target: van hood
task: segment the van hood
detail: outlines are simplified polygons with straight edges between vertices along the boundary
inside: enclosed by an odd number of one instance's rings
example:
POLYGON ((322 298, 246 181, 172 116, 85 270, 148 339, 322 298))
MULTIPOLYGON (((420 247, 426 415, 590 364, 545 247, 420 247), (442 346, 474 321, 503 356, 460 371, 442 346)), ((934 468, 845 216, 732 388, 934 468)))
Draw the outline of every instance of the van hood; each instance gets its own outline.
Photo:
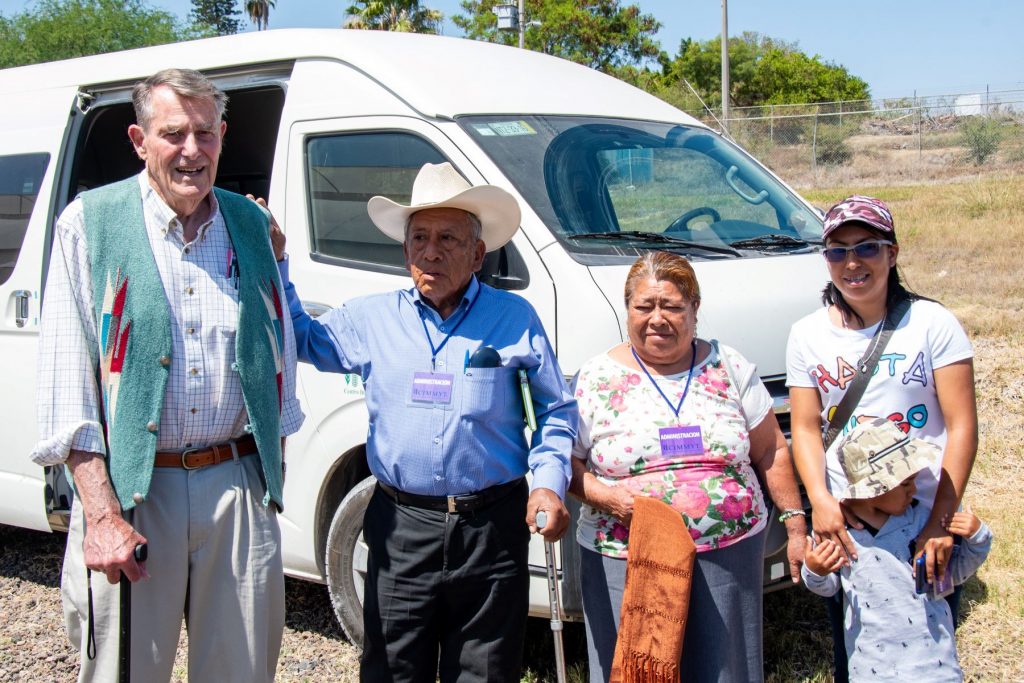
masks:
MULTIPOLYGON (((793 323, 821 306, 820 293, 829 277, 818 253, 793 255, 778 255, 709 261, 691 261, 699 282, 702 300, 698 313, 697 334, 703 339, 717 339, 736 350, 756 365, 761 378, 785 375, 785 351, 789 332, 793 323)), ((592 277, 614 309, 619 323, 622 339, 626 338, 623 287, 630 266, 590 266, 592 277)))

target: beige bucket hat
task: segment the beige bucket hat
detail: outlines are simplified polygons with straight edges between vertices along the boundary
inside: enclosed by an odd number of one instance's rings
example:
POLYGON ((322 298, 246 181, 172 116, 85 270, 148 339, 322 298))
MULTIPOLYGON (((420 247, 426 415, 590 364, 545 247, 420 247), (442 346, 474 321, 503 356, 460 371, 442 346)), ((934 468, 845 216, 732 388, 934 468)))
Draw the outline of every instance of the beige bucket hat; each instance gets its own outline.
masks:
POLYGON ((382 196, 372 196, 367 205, 367 211, 372 221, 379 230, 392 239, 403 243, 405 237, 404 232, 409 216, 418 211, 435 208, 451 208, 464 210, 475 215, 482 225, 482 237, 488 252, 496 250, 508 242, 519 228, 521 213, 519 205, 513 196, 501 188, 491 185, 471 186, 449 162, 438 164, 425 164, 418 173, 413 184, 410 204, 406 206, 382 196))
POLYGON ((842 441, 837 450, 838 458, 848 480, 848 487, 841 497, 845 499, 866 499, 882 495, 899 486, 902 481, 929 466, 941 457, 941 449, 936 445, 907 435, 894 423, 886 418, 879 417, 858 424, 842 441))

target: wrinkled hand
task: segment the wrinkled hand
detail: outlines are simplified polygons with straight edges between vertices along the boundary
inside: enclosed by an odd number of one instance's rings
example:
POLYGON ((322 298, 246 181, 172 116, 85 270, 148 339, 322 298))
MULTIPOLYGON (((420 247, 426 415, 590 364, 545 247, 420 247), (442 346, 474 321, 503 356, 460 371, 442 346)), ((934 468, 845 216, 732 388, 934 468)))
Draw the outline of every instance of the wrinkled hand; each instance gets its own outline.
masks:
POLYGON ((981 520, 975 515, 968 505, 964 511, 954 513, 948 524, 944 524, 945 528, 952 534, 968 538, 972 536, 977 532, 981 525, 981 520))
POLYGON ((105 573, 109 583, 113 584, 118 583, 122 572, 131 582, 149 578, 144 562, 137 562, 134 557, 135 547, 148 541, 141 535, 119 515, 108 514, 98 518, 88 520, 83 545, 85 564, 91 570, 105 573))
POLYGON ((815 545, 811 536, 806 536, 805 541, 805 551, 804 562, 810 571, 819 576, 825 576, 838 570, 847 562, 844 551, 839 544, 829 539, 822 539, 815 545))
MULTIPOLYGON (((279 261, 283 260, 285 256, 286 238, 284 234, 272 213, 270 215, 270 237, 275 259, 279 261)), ((251 194, 245 196, 270 212, 265 198, 256 198, 251 194)))
POLYGON ((788 536, 787 547, 787 558, 789 566, 791 579, 794 584, 799 584, 801 567, 804 562, 807 532, 806 524, 802 516, 790 518, 786 523, 788 536))
POLYGON ((862 523, 834 497, 828 496, 812 503, 812 516, 814 531, 820 539, 831 541, 839 546, 840 550, 845 554, 844 563, 857 559, 856 548, 846 529, 847 524, 859 529, 863 527, 862 523))
POLYGON ((603 502, 603 506, 605 510, 620 520, 626 527, 630 527, 632 515, 634 511, 634 495, 624 486, 608 486, 608 497, 603 502))
POLYGON ((540 533, 546 542, 553 542, 560 539, 568 527, 570 518, 568 512, 559 496, 552 490, 545 488, 537 488, 530 494, 527 505, 526 521, 531 533, 540 533), (536 514, 541 511, 545 511, 547 518, 547 523, 543 529, 538 529, 536 522, 536 514))
POLYGON ((937 576, 940 582, 944 580, 947 566, 951 556, 954 544, 952 536, 940 527, 929 523, 918 536, 915 542, 915 561, 924 553, 926 557, 925 562, 927 581, 934 584, 937 576))

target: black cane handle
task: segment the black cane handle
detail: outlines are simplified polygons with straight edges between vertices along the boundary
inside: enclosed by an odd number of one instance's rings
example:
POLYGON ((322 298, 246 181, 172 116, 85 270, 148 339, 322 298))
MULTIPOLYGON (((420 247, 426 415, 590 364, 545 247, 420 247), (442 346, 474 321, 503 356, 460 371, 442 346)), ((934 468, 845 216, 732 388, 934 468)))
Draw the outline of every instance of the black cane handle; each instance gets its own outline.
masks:
POLYGON ((148 554, 148 544, 144 543, 136 545, 133 555, 134 559, 138 562, 142 562, 147 560, 148 554))

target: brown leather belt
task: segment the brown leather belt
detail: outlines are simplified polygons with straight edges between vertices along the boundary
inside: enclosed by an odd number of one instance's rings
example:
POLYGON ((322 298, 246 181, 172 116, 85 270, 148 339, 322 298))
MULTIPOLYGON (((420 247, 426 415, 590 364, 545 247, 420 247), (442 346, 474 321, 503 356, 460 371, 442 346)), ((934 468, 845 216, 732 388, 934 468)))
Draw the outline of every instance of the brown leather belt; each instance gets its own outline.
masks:
POLYGON ((189 449, 182 452, 156 452, 154 465, 158 467, 173 467, 191 470, 219 464, 223 462, 233 460, 234 456, 232 449, 232 442, 239 457, 247 456, 257 453, 257 446, 253 436, 249 435, 233 441, 215 445, 200 449, 189 449))
POLYGON ((423 509, 452 513, 468 513, 482 509, 503 498, 521 485, 525 485, 525 480, 521 477, 512 481, 497 485, 475 493, 455 496, 431 496, 407 493, 393 488, 380 481, 376 482, 380 490, 393 500, 401 505, 423 509))

